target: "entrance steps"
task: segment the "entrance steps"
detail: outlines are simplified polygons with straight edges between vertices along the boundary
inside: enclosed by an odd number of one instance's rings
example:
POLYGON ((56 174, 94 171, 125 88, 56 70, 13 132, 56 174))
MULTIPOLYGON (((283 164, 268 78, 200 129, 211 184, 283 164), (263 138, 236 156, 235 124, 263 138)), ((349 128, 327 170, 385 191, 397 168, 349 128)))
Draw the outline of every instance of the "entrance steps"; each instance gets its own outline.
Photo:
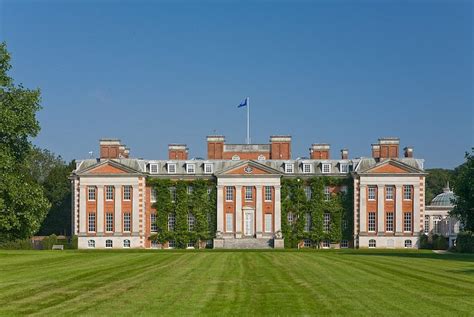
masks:
POLYGON ((242 238, 240 239, 224 239, 223 249, 272 249, 273 247, 273 239, 265 238, 242 238))

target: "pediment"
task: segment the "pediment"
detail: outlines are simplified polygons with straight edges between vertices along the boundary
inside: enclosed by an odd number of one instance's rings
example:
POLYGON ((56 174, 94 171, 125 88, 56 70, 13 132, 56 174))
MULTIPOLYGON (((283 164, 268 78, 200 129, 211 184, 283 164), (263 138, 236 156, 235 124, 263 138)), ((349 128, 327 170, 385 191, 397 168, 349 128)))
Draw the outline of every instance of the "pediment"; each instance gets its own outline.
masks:
POLYGON ((402 174, 419 173, 423 173, 423 171, 411 166, 398 161, 391 160, 380 163, 362 172, 364 173, 379 174, 402 174))
POLYGON ((106 161, 95 165, 91 166, 80 172, 80 174, 85 175, 108 175, 129 174, 135 174, 140 172, 129 167, 114 161, 106 161))
POLYGON ((260 175, 278 175, 282 174, 279 171, 265 165, 252 161, 243 161, 220 172, 218 175, 230 175, 228 176, 235 175, 243 176, 260 175))

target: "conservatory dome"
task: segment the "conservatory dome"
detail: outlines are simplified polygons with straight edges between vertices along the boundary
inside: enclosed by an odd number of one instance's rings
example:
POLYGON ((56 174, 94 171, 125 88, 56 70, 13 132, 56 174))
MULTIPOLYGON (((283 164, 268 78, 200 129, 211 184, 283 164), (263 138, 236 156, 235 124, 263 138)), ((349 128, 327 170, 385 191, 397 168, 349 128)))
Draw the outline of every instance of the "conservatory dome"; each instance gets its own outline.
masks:
POLYGON ((453 202, 451 201, 456 198, 453 192, 449 187, 449 182, 443 192, 435 197, 431 202, 431 206, 448 207, 453 207, 453 202))

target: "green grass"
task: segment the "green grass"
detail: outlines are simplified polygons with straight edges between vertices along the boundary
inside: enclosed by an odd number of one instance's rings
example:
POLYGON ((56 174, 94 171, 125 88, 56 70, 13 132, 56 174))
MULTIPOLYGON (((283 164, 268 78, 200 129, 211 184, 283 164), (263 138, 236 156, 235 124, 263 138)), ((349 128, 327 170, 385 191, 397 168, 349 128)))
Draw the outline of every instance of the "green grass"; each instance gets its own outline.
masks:
POLYGON ((396 251, 366 250, 314 251, 102 251, 0 251, 0 315, 132 315, 277 315, 414 316, 474 316, 474 255, 435 254, 430 251, 396 251))

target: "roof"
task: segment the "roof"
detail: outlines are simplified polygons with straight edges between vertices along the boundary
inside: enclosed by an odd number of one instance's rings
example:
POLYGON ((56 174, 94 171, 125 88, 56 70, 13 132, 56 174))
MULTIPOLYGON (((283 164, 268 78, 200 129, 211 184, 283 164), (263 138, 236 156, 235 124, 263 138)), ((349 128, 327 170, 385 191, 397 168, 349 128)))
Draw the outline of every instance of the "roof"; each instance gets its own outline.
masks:
POLYGON ((449 188, 449 183, 446 188, 443 189, 443 193, 440 194, 435 197, 431 202, 430 206, 445 207, 453 207, 453 202, 456 198, 456 197, 453 191, 449 188))

